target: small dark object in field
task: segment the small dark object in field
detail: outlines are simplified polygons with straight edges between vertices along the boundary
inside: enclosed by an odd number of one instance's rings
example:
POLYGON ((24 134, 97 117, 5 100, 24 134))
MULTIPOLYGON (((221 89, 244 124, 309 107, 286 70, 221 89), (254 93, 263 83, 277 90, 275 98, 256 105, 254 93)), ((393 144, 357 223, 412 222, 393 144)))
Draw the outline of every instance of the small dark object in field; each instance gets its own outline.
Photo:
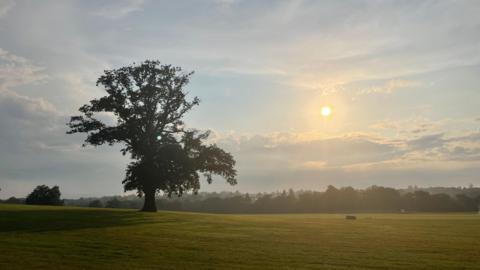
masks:
POLYGON ((346 218, 348 220, 356 220, 356 216, 352 215, 346 215, 345 219, 346 218))

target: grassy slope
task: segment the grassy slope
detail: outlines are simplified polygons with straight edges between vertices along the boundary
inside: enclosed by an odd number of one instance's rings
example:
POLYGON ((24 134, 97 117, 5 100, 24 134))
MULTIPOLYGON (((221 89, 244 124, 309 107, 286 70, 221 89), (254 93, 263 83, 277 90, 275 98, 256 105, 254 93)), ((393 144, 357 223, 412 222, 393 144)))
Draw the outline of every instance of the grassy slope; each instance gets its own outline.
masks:
POLYGON ((0 205, 0 269, 249 269, 480 269, 480 216, 472 214, 425 215, 373 214, 360 215, 358 221, 344 220, 342 215, 303 214, 299 215, 218 215, 168 212, 152 213, 142 213, 126 210, 118 210, 0 205))

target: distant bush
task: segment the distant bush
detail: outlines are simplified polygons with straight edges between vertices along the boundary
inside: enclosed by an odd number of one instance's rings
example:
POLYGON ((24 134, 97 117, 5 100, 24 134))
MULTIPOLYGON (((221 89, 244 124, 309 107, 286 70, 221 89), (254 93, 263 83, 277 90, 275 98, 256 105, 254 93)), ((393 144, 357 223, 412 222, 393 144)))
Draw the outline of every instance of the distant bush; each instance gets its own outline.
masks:
POLYGON ((25 202, 26 204, 37 205, 62 205, 64 204, 63 200, 60 199, 61 194, 58 186, 54 186, 51 188, 45 185, 40 185, 35 188, 27 197, 25 202))
POLYGON ((119 199, 115 197, 113 198, 112 199, 107 201, 105 205, 106 208, 121 208, 121 204, 119 200, 117 200, 119 199))
POLYGON ((10 204, 24 204, 26 199, 22 198, 11 197, 1 203, 10 204))
POLYGON ((96 200, 91 201, 88 205, 88 207, 97 208, 101 208, 103 207, 103 203, 99 200, 98 199, 96 200))

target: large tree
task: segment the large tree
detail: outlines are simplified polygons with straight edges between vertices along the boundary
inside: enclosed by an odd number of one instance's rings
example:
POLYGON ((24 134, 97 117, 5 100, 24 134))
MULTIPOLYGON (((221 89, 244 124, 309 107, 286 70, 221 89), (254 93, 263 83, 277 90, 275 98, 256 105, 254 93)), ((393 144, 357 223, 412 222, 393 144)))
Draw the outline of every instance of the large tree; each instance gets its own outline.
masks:
POLYGON ((130 154, 133 161, 128 165, 123 183, 125 190, 137 190, 139 196, 145 196, 143 211, 156 211, 155 196, 157 192, 161 191, 170 196, 175 195, 181 196, 184 192, 190 191, 197 192, 200 187, 200 173, 204 175, 208 183, 211 183, 213 174, 220 175, 231 185, 236 184, 235 161, 231 155, 213 144, 205 145, 209 133, 186 128, 182 120, 185 114, 200 103, 198 97, 188 100, 185 87, 193 73, 184 73, 181 68, 162 64, 158 61, 145 61, 141 63, 106 71, 97 81, 97 86, 102 86, 108 94, 98 99, 94 99, 79 109, 81 115, 71 117, 69 124, 70 130, 66 133, 88 133, 84 145, 96 145, 122 143, 122 154, 130 154), (104 112, 112 114, 116 119, 116 124, 110 125, 99 119, 98 114, 104 112))
POLYGON ((60 191, 58 186, 54 186, 51 188, 45 185, 39 185, 28 195, 25 202, 26 204, 41 205, 62 205, 64 204, 63 200, 60 199, 61 195, 60 191))

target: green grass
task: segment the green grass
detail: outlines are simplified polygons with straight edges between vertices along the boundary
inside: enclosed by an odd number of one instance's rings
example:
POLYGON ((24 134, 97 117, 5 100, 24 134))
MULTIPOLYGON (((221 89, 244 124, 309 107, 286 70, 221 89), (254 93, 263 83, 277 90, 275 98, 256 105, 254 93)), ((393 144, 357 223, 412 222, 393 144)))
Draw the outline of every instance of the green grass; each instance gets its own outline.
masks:
POLYGON ((357 220, 345 220, 343 215, 315 214, 271 215, 221 215, 171 212, 143 213, 127 210, 118 210, 10 205, 0 205, 0 269, 456 269, 480 269, 480 214, 361 214, 357 220))

